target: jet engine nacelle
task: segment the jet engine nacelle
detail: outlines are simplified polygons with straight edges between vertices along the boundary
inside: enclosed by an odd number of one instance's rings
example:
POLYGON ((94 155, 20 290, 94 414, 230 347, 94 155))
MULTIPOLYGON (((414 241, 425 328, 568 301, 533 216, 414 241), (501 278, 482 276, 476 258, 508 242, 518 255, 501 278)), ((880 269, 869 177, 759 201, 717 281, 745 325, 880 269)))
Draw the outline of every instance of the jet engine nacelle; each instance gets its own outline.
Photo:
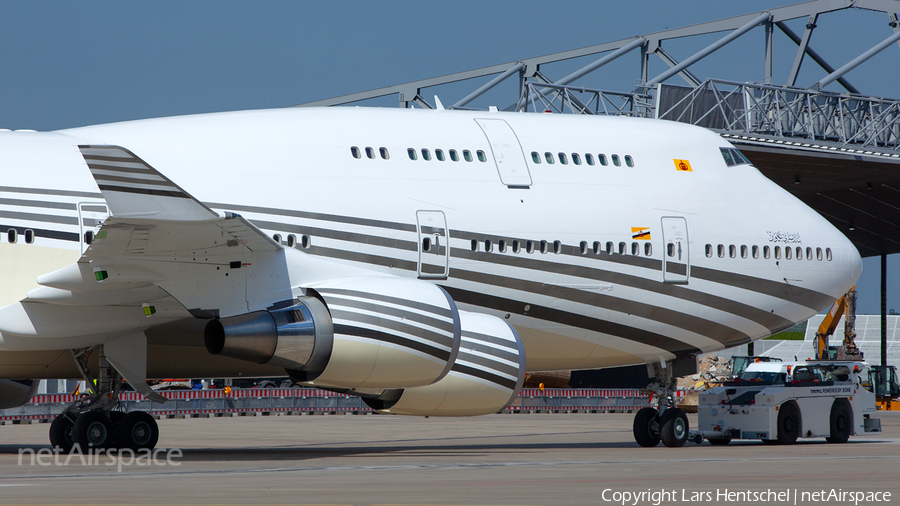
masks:
POLYGON ((458 357, 447 377, 431 385, 400 390, 389 390, 376 397, 362 396, 370 407, 384 413, 424 416, 469 416, 495 413, 506 408, 514 401, 523 385, 525 376, 525 356, 523 344, 516 330, 504 320, 488 315, 460 311, 462 335, 458 357))
POLYGON ((37 391, 40 382, 36 380, 12 380, 0 379, 0 409, 7 409, 21 406, 30 401, 37 391))
POLYGON ((446 376, 456 359, 460 343, 460 317, 454 302, 444 290, 430 283, 413 279, 391 277, 345 278, 308 288, 317 295, 300 298, 287 307, 214 320, 207 324, 204 337, 207 348, 211 353, 285 368, 294 380, 325 388, 402 388, 432 384, 446 376))

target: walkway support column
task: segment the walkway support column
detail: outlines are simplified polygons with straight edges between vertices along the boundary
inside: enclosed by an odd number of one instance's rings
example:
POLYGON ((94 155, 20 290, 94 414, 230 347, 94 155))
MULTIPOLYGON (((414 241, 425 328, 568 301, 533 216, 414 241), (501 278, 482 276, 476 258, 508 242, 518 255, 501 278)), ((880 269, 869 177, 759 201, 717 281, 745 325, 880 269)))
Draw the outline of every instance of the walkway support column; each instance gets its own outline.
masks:
POLYGON ((881 317, 880 323, 881 339, 881 365, 887 365, 887 254, 883 252, 881 255, 881 317))

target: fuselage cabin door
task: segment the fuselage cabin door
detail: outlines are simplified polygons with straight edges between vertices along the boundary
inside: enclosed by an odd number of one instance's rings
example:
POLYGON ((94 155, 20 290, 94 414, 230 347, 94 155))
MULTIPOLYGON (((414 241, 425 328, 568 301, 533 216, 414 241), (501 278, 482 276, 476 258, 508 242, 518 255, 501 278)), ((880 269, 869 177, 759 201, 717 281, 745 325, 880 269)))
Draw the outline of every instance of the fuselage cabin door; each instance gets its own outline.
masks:
POLYGON ((446 222, 446 217, 442 211, 417 211, 418 247, 418 262, 417 271, 419 279, 447 279, 449 272, 449 233, 446 222))
POLYGON ((83 202, 78 204, 81 253, 85 251, 96 236, 100 227, 108 217, 108 208, 104 202, 83 202))
POLYGON ((687 224, 685 217, 661 217, 664 245, 662 269, 664 282, 687 284, 690 276, 690 260, 687 224))
POLYGON ((502 183, 511 188, 527 188, 531 186, 532 182, 526 159, 520 144, 513 130, 503 119, 475 119, 485 135, 491 147, 493 157, 502 183))

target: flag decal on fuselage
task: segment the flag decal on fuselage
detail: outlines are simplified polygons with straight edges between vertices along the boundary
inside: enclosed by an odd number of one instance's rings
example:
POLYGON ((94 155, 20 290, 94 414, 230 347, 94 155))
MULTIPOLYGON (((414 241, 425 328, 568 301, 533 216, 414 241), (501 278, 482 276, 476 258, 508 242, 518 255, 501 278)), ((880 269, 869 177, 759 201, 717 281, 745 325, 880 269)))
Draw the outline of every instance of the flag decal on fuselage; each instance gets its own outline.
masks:
POLYGON ((648 227, 631 227, 632 235, 633 240, 651 240, 650 228, 648 227))
POLYGON ((675 166, 677 171, 688 172, 693 172, 689 161, 681 159, 673 159, 675 166))

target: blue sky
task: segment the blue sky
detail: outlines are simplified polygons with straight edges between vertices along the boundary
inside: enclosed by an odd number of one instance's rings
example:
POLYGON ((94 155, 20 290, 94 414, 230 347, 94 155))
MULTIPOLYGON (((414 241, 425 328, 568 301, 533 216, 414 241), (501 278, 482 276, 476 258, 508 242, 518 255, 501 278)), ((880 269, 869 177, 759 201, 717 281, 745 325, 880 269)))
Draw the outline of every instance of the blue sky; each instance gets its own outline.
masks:
MULTIPOLYGON (((629 37, 794 3, 765 0, 753 2, 691 1, 599 2, 479 1, 459 0, 452 2, 392 1, 294 2, 193 1, 189 2, 37 1, 0 3, 0 128, 46 130, 142 118, 208 112, 285 106, 629 37)), ((820 16, 811 46, 837 67, 892 34, 885 14, 854 10, 820 16)), ((763 76, 763 31, 759 27, 694 67, 695 75, 759 82, 763 76)), ((895 45, 846 76, 864 93, 900 97, 900 49, 895 45)), ((637 77, 638 53, 627 56, 589 76, 584 86, 627 91, 637 77)), ((869 259, 860 286, 860 312, 877 313, 879 301, 878 259, 869 259)), ((793 61, 795 45, 776 29, 775 81, 784 82, 793 61)), ((716 35, 667 43, 664 48, 680 60, 717 39, 716 35)), ((480 85, 480 81, 428 90, 449 105, 480 85)), ((472 106, 507 105, 514 99, 514 84, 508 82, 472 106)), ((900 254, 890 257, 889 307, 900 309, 900 296, 891 289, 900 287, 900 254)), ((588 59, 557 64, 543 69, 551 78, 558 78, 592 61, 588 59)), ((810 85, 825 74, 808 61, 797 84, 810 85)), ((805 19, 788 23, 797 33, 802 32, 805 19)), ((666 68, 653 57, 651 75, 666 68)), ((371 105, 396 105, 387 98, 371 105)))

